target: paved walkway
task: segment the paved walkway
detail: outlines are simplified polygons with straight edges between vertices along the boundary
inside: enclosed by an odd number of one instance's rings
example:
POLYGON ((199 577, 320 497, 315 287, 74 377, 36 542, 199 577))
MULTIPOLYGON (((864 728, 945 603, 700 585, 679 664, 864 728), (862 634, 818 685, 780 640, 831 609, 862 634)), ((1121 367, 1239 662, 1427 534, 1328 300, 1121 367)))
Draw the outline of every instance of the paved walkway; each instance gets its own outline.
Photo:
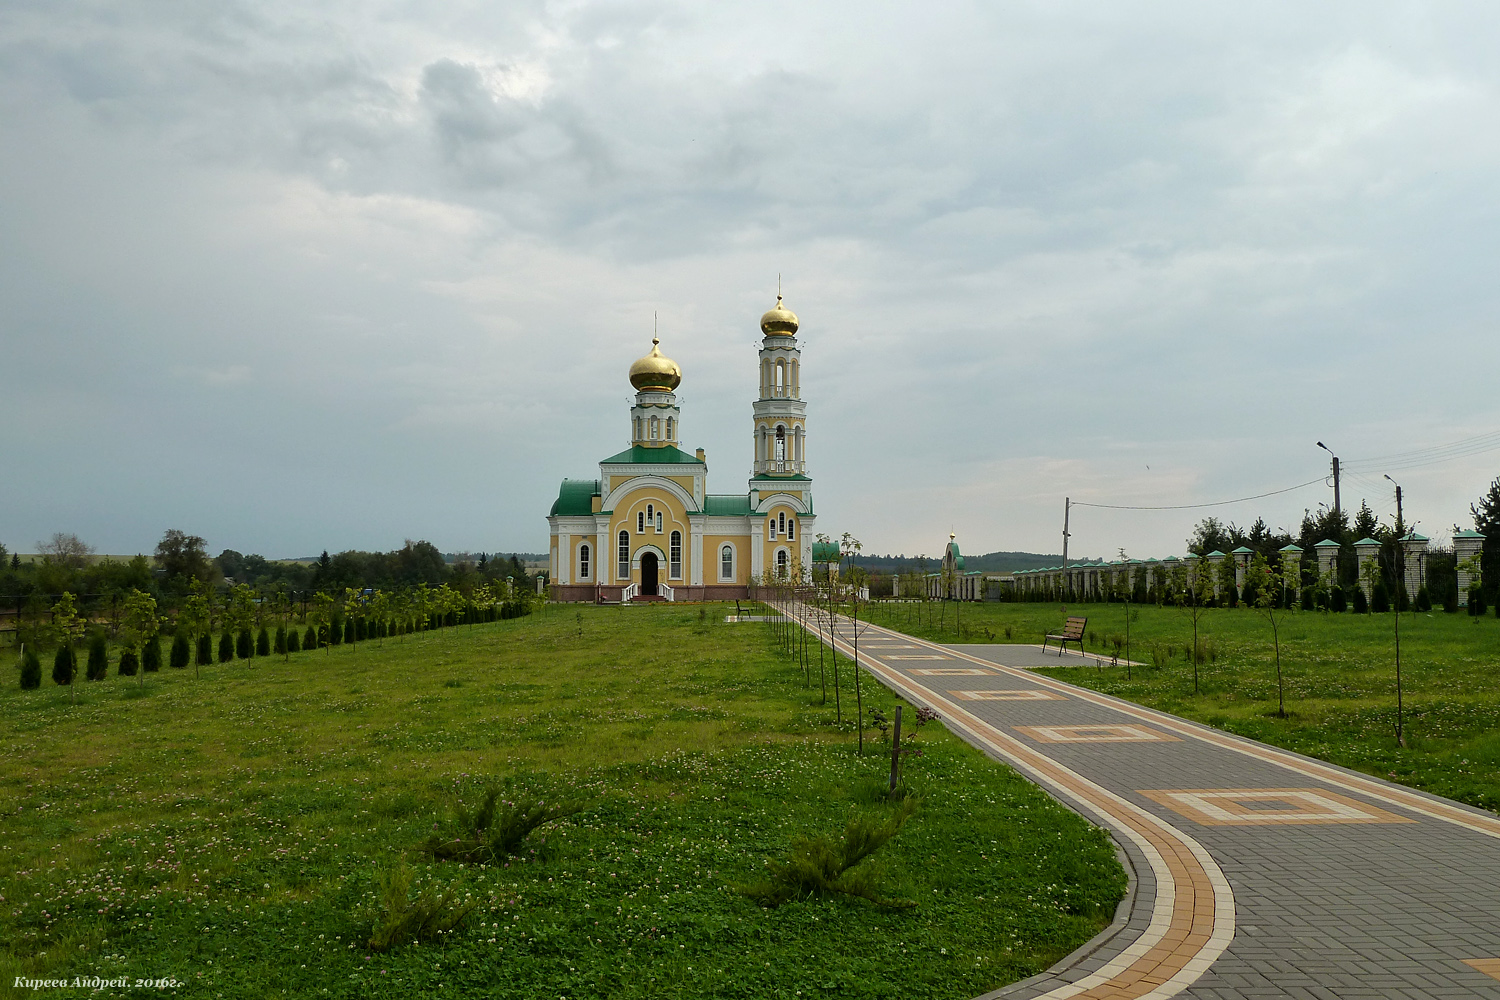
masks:
MULTIPOLYGON (((1027 667, 1060 662, 1056 652, 1025 645, 941 646, 859 623, 859 663, 911 702, 937 710, 950 730, 1029 776, 1061 801, 1112 832, 1131 868, 1131 893, 1112 927, 1046 974, 989 995, 1010 1000, 1081 998, 1324 998, 1328 1000, 1481 997, 1500 1000, 1500 817, 1031 673, 1027 667)), ((854 626, 840 619, 835 642, 845 655, 853 655, 854 626)))

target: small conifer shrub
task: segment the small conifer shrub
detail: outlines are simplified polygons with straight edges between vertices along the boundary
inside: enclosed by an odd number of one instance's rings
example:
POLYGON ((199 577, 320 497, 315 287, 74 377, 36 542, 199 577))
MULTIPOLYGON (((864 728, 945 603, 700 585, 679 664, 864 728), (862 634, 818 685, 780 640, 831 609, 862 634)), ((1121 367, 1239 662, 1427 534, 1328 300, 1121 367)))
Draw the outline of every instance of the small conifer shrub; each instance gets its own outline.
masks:
POLYGON ((41 681, 41 671, 40 662, 33 648, 28 646, 23 654, 20 675, 20 685, 22 689, 29 690, 39 688, 41 681))
POLYGON ((254 654, 254 644, 252 634, 249 628, 243 628, 236 637, 235 650, 236 656, 241 659, 250 659, 254 654))
POLYGON ((135 676, 140 666, 138 655, 134 649, 126 648, 121 650, 117 668, 118 674, 122 676, 135 676))
POLYGON ((300 652, 300 641, 298 629, 294 627, 287 630, 286 641, 286 651, 290 653, 300 652))
POLYGON ((197 637, 194 663, 199 666, 210 665, 213 661, 211 636, 205 633, 197 637))
POLYGON ((343 643, 345 635, 345 623, 337 621, 332 622, 328 631, 328 641, 330 645, 339 645, 343 643))
POLYGON ((305 649, 314 650, 318 648, 319 644, 319 638, 317 629, 313 626, 309 626, 303 638, 303 646, 305 649))
POLYGON ((263 626, 259 631, 256 639, 255 650, 255 654, 262 657, 269 656, 271 651, 270 640, 270 636, 268 630, 263 626))
POLYGON ((1420 612, 1428 612, 1432 610, 1432 603, 1430 595, 1425 584, 1419 587, 1415 603, 1415 609, 1420 612))
POLYGON ((185 634, 179 633, 174 638, 169 659, 170 665, 175 669, 185 669, 190 663, 192 651, 190 642, 185 634))
POLYGON ((234 640, 232 635, 227 629, 221 633, 218 645, 217 657, 219 664, 227 663, 232 661, 234 657, 234 640))
POLYGON ((161 651, 159 640, 154 636, 144 643, 141 657, 143 670, 147 672, 159 672, 161 665, 161 651))
POLYGON ((1364 614, 1368 613, 1368 602, 1364 592, 1363 588, 1357 587, 1353 590, 1353 611, 1357 614, 1364 614))
POLYGON ((1331 591, 1330 600, 1330 606, 1332 611, 1336 613, 1345 613, 1348 609, 1348 601, 1346 593, 1343 587, 1339 586, 1335 586, 1331 591))
POLYGON ((62 686, 66 686, 72 683, 76 667, 76 659, 71 649, 66 646, 61 646, 54 657, 52 676, 55 683, 62 686))
POLYGON ((90 638, 86 671, 86 678, 90 681, 100 680, 107 676, 108 662, 107 641, 103 631, 95 631, 90 638))
POLYGON ((1375 613, 1383 613, 1390 610, 1390 602, 1389 593, 1383 581, 1377 581, 1372 589, 1371 610, 1375 613))
POLYGON ((287 629, 283 626, 278 626, 274 635, 273 646, 275 655, 281 655, 288 652, 287 643, 287 629))

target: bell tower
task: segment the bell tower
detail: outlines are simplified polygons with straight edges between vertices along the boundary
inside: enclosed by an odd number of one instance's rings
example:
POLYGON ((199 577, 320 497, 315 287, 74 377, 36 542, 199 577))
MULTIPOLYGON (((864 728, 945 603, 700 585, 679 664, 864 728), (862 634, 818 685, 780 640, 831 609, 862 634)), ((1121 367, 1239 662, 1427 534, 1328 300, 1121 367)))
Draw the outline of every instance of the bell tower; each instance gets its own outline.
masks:
MULTIPOLYGON (((764 339, 759 353, 760 391, 753 407, 755 447, 754 476, 756 480, 771 479, 806 480, 806 404, 800 393, 800 348, 795 338, 800 324, 795 314, 783 306, 779 293, 776 306, 762 316, 760 324, 764 339)), ((761 484, 762 491, 776 487, 761 484)))

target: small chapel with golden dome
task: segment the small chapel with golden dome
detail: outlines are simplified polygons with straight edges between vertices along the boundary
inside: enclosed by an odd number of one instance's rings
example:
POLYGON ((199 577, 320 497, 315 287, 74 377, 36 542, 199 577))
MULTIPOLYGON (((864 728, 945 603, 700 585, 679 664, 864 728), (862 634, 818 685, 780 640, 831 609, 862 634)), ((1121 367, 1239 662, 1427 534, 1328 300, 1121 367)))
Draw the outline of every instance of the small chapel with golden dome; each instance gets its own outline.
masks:
POLYGON ((746 494, 718 495, 708 493, 706 456, 700 447, 693 455, 681 449, 681 412, 675 392, 682 380, 681 367, 660 352, 660 341, 653 338, 650 352, 630 365, 629 379, 637 394, 630 412, 630 447, 599 462, 597 479, 564 480, 549 515, 552 598, 559 601, 714 600, 746 598, 751 582, 771 577, 800 578, 810 572, 814 515, 806 455, 806 402, 801 398, 799 321, 778 296, 776 306, 761 317, 762 344, 759 351, 759 396, 753 403, 754 460, 746 494))

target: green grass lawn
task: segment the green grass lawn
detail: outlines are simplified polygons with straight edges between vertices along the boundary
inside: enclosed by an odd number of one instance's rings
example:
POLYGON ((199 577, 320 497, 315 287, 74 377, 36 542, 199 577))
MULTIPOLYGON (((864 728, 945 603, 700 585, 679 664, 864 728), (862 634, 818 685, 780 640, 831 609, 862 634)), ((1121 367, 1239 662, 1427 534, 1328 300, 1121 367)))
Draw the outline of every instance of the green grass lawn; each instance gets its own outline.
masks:
MULTIPOLYGON (((41 690, 21 691, 12 672, 0 700, 0 983, 22 976, 175 979, 167 994, 209 997, 662 997, 972 996, 1042 970, 1105 926, 1125 886, 1107 837, 933 723, 919 733, 923 754, 905 765, 921 809, 874 859, 882 892, 917 904, 888 910, 846 896, 816 897, 765 910, 737 890, 761 877, 799 835, 840 834, 852 812, 884 815, 888 746, 856 756, 852 727, 833 724, 833 704, 775 644, 766 624, 725 624, 723 607, 551 608, 527 618, 224 665, 105 680, 79 683, 77 705, 45 675, 41 690), (517 796, 584 800, 585 810, 533 833, 518 856, 488 867, 425 860, 413 847, 435 832, 447 834, 456 802, 474 803, 490 784, 517 796), (381 874, 409 864, 418 885, 478 904, 462 925, 436 941, 377 953, 367 949, 381 874)), ((865 700, 891 711, 894 696, 867 681, 865 700)), ((854 700, 846 667, 844 705, 854 700)))
MULTIPOLYGON (((1295 611, 1278 613, 1283 682, 1288 718, 1278 718, 1275 650, 1271 625, 1261 613, 1243 608, 1208 610, 1199 621, 1199 639, 1210 661, 1199 665, 1198 694, 1193 689, 1192 622, 1187 610, 1136 605, 1130 628, 1131 658, 1145 666, 1051 669, 1049 675, 1325 760, 1493 810, 1500 810, 1500 619, 1430 612, 1400 616, 1405 747, 1396 744, 1395 620, 1393 614, 1363 615, 1295 611)), ((937 642, 1040 642, 1045 632, 1059 630, 1068 614, 1089 616, 1086 650, 1111 654, 1126 634, 1126 605, 986 604, 971 604, 943 610, 914 604, 875 607, 875 620, 937 642)))

